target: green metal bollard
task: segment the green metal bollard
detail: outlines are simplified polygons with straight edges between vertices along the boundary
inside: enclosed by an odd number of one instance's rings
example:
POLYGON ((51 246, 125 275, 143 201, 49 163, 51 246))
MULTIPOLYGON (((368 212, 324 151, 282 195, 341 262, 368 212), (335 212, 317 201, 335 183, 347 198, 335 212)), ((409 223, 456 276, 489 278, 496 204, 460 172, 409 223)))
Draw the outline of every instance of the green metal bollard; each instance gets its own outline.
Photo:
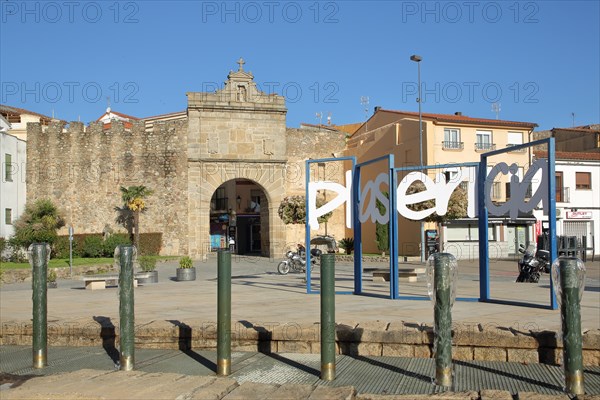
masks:
POLYGON ((562 324, 563 344, 563 359, 565 374, 565 390, 569 393, 580 395, 585 394, 584 384, 582 350, 582 337, 580 307, 581 290, 584 276, 582 274, 585 270, 582 263, 578 258, 572 257, 560 257, 555 264, 558 263, 558 272, 560 275, 560 296, 562 324))
POLYGON ((321 380, 334 381, 335 377, 336 360, 335 359, 336 353, 335 330, 335 255, 331 254, 323 254, 321 257, 321 288, 320 292, 321 310, 321 380))
POLYGON ((434 317, 434 341, 436 373, 435 374, 435 384, 441 386, 448 387, 452 387, 452 337, 451 333, 452 325, 452 318, 451 311, 453 300, 453 287, 456 268, 456 261, 452 255, 448 253, 436 253, 432 255, 433 260, 434 275, 433 290, 435 294, 434 317))
POLYGON ((230 251, 218 251, 218 275, 217 308, 217 376, 228 376, 231 372, 231 255, 230 251))
POLYGON ((43 368, 47 365, 47 266, 50 253, 49 245, 46 243, 33 243, 29 248, 29 261, 32 267, 32 279, 33 321, 33 345, 32 349, 33 353, 33 368, 43 368))
POLYGON ((133 268, 133 257, 135 249, 133 246, 123 245, 119 247, 119 261, 120 265, 119 284, 119 289, 120 301, 119 305, 120 321, 119 333, 120 339, 120 370, 126 371, 130 371, 134 369, 135 337, 134 329, 135 325, 134 305, 133 268))

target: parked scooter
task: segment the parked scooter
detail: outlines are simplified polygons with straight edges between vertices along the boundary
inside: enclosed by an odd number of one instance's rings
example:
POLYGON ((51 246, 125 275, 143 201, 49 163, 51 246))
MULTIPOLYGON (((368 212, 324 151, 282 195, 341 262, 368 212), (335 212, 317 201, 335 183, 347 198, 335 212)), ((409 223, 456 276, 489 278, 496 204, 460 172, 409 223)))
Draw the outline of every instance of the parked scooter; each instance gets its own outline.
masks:
POLYGON ((523 255, 522 259, 518 262, 519 273, 516 282, 523 282, 538 283, 541 273, 545 272, 548 273, 550 269, 549 256, 549 252, 545 250, 537 250, 535 245, 531 244, 525 249, 523 245, 521 244, 518 251, 523 255))
MULTIPOLYGON (((286 275, 290 270, 294 272, 306 272, 306 249, 302 244, 298 244, 298 250, 295 252, 291 251, 291 250, 286 253, 286 260, 281 261, 278 265, 277 269, 280 275, 286 275)), ((313 248, 315 249, 311 249, 311 267, 318 265, 322 251, 319 249, 313 248)))

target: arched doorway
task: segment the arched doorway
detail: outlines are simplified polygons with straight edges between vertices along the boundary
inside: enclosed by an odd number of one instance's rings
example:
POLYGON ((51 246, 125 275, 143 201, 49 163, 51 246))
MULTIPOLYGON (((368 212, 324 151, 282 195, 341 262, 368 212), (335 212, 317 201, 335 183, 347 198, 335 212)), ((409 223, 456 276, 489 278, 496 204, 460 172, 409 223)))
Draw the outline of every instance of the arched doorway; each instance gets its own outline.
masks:
POLYGON ((222 184, 213 192, 210 202, 210 251, 216 251, 223 248, 229 248, 232 243, 234 254, 264 256, 269 255, 269 213, 268 200, 264 190, 259 184, 249 179, 232 179, 222 184))

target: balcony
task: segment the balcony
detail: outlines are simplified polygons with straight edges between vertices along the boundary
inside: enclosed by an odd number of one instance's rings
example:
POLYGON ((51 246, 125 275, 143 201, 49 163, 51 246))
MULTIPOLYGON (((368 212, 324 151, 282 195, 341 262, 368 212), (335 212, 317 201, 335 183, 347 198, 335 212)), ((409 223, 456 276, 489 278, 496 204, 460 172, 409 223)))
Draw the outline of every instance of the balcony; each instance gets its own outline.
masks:
MULTIPOLYGON (((521 148, 519 149, 511 150, 511 152, 521 153, 525 153, 527 150, 527 148, 521 148)), ((520 146, 522 144, 507 144, 506 147, 508 148, 516 146, 520 146)))
POLYGON ((492 143, 482 142, 476 142, 475 145, 475 150, 478 151, 492 151, 496 149, 496 145, 492 143))
POLYGON ((566 203, 570 202, 570 188, 566 187, 561 188, 557 187, 556 190, 556 202, 561 202, 566 203))
POLYGON ((463 150, 464 148, 464 144, 463 142, 449 141, 443 141, 442 144, 444 150, 463 150))

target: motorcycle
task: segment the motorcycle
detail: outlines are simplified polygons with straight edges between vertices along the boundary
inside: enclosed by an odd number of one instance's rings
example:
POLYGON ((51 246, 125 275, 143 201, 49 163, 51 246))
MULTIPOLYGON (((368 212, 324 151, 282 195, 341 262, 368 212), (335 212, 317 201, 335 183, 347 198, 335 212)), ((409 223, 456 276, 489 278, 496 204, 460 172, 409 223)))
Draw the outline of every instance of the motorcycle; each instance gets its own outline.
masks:
POLYGON ((549 256, 549 252, 545 250, 536 250, 536 246, 532 244, 525 249, 523 245, 519 245, 519 252, 524 255, 518 263, 519 273, 516 282, 524 282, 537 283, 542 272, 548 273, 550 269, 549 256))
MULTIPOLYGON (((298 244, 298 250, 295 252, 290 250, 286 254, 286 260, 281 261, 278 265, 277 269, 279 274, 284 275, 288 274, 290 270, 294 272, 306 272, 306 249, 302 244, 298 244)), ((311 252, 311 268, 318 265, 322 251, 315 248, 310 250, 311 252)))

